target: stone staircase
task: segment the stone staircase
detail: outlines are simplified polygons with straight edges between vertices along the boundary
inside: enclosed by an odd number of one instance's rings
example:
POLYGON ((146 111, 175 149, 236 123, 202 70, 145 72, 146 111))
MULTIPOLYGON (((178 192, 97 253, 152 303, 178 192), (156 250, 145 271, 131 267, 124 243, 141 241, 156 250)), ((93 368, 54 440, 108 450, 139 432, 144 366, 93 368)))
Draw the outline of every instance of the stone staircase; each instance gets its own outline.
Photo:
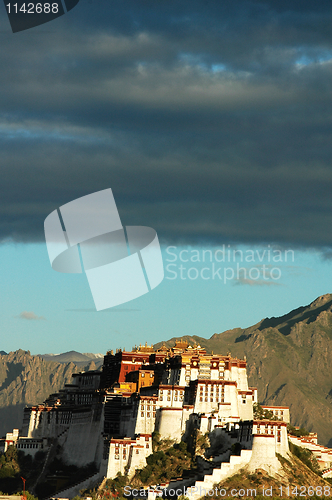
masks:
POLYGON ((222 462, 219 466, 214 468, 211 474, 205 474, 203 480, 197 480, 193 486, 188 488, 186 495, 192 500, 196 500, 201 497, 207 495, 207 492, 213 488, 214 484, 217 484, 228 477, 234 474, 250 461, 252 450, 241 450, 241 455, 231 455, 229 462, 222 462))

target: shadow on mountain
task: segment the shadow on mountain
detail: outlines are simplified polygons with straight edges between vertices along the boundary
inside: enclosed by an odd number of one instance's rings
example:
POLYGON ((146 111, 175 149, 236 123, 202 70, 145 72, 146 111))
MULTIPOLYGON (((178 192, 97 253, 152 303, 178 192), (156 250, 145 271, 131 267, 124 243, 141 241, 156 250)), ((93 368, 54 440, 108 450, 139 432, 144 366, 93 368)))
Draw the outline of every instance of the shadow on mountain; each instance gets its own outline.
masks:
POLYGON ((6 378, 2 385, 0 387, 0 391, 5 390, 13 381, 14 380, 21 375, 24 368, 22 363, 8 363, 7 366, 6 378))
POLYGON ((1 436, 5 437, 6 432, 11 432, 15 428, 22 428, 23 410, 26 404, 19 404, 17 405, 11 405, 1 408, 0 409, 0 438, 1 436))
POLYGON ((252 334, 248 334, 248 335, 243 334, 241 335, 235 339, 235 343, 238 343, 244 341, 248 339, 252 336, 252 334))

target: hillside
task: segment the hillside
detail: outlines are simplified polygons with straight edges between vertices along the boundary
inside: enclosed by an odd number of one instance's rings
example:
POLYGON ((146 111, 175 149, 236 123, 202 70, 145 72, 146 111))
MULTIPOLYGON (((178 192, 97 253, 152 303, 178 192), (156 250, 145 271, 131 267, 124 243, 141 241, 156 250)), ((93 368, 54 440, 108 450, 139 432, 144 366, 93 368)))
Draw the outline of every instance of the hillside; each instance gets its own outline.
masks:
MULTIPOLYGON (((281 317, 264 319, 255 325, 245 329, 238 328, 214 335, 209 339, 196 336, 182 336, 183 340, 187 340, 191 343, 197 342, 209 351, 226 355, 229 351, 234 356, 242 358, 246 356, 250 386, 257 387, 261 404, 286 405, 290 407, 292 424, 304 426, 311 431, 317 431, 319 443, 332 446, 332 293, 318 298, 308 306, 299 308, 281 317)), ((165 342, 169 347, 174 345, 175 337, 165 342)), ((160 346, 162 342, 154 346, 160 346)))
POLYGON ((0 436, 4 436, 6 432, 10 432, 14 428, 20 428, 22 421, 24 404, 31 404, 42 403, 49 394, 56 392, 66 384, 71 382, 71 375, 83 369, 97 369, 94 361, 85 362, 85 366, 79 365, 72 362, 67 363, 51 361, 47 361, 38 356, 33 356, 27 351, 20 350, 0 355, 0 436))
MULTIPOLYGON (((273 498, 289 498, 290 495, 295 497, 301 494, 307 498, 311 496, 307 492, 313 493, 318 492, 317 497, 322 496, 324 491, 330 496, 331 488, 330 483, 323 479, 311 470, 300 460, 290 452, 288 459, 278 456, 281 466, 280 472, 274 477, 270 476, 262 469, 256 469, 255 473, 248 473, 245 467, 238 473, 219 483, 219 489, 223 488, 228 494, 234 489, 239 491, 244 489, 246 491, 255 490, 260 498, 268 497, 270 492, 273 498), (265 489, 265 494, 262 493, 265 489)), ((220 495, 215 495, 203 497, 215 499, 220 498, 220 495)), ((257 496, 251 491, 249 498, 257 496)))
MULTIPOLYGON (((247 465, 231 476, 224 479, 219 483, 214 484, 213 489, 201 489, 202 493, 207 495, 201 497, 201 500, 210 499, 219 500, 228 497, 249 499, 256 498, 260 500, 264 498, 286 498, 300 496, 318 498, 331 498, 331 483, 323 479, 317 472, 317 463, 310 453, 294 447, 285 458, 278 454, 279 468, 271 477, 262 467, 252 471, 247 465), (238 495, 234 493, 235 489, 238 495)), ((154 453, 147 458, 147 466, 137 470, 135 476, 130 480, 125 475, 110 479, 99 489, 99 499, 110 499, 110 492, 120 500, 126 500, 125 486, 138 489, 149 487, 153 484, 166 483, 172 479, 176 481, 180 477, 187 477, 187 471, 198 473, 197 464, 197 455, 193 455, 187 450, 187 446, 184 442, 180 444, 172 444, 170 440, 159 440, 158 435, 154 435, 154 453)), ((94 491, 88 489, 81 494, 83 498, 94 495, 94 491)), ((184 498, 191 498, 190 491, 188 489, 184 498)), ((170 483, 170 490, 176 487, 170 483)))

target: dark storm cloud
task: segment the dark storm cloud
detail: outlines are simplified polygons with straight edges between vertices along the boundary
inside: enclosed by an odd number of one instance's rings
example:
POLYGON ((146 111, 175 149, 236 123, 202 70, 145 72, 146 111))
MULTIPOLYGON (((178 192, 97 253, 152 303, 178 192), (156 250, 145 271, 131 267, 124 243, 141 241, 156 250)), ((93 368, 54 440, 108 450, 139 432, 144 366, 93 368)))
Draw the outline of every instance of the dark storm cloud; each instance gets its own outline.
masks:
POLYGON ((331 118, 332 38, 332 7, 330 2, 290 2, 142 1, 100 1, 79 4, 71 13, 48 25, 50 32, 44 27, 14 35, 10 34, 6 18, 1 20, 2 38, 0 89, 0 131, 1 165, 0 237, 26 241, 43 239, 43 219, 61 204, 94 191, 112 187, 124 224, 152 225, 164 241, 180 240, 184 242, 210 241, 267 242, 308 246, 330 246, 332 241, 329 230, 332 220, 331 118))

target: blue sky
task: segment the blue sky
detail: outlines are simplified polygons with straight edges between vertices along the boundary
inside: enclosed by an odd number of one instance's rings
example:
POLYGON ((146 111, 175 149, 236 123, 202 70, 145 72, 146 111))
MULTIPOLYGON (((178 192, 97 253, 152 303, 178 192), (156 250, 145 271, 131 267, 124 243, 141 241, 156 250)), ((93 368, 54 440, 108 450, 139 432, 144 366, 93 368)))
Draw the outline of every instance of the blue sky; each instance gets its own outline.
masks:
MULTIPOLYGON (((217 263, 214 258, 214 251, 223 249, 223 245, 211 247, 183 246, 172 248, 163 247, 165 278, 161 284, 148 294, 118 307, 97 312, 84 274, 64 274, 53 271, 50 265, 45 244, 5 244, 0 247, 0 259, 2 300, 0 317, 3 331, 2 349, 8 351, 22 348, 35 354, 50 352, 55 353, 76 350, 83 352, 104 352, 108 349, 119 347, 130 349, 133 345, 146 342, 151 343, 187 334, 207 337, 234 327, 247 327, 266 317, 282 315, 294 308, 308 304, 320 295, 331 292, 332 263, 313 251, 294 251, 294 258, 289 254, 287 263, 282 249, 282 262, 274 263, 268 262, 268 246, 254 247, 245 246, 229 247, 232 251, 237 248, 247 255, 246 251, 254 251, 256 256, 254 262, 240 263, 240 253, 236 262, 217 263), (239 279, 227 279, 226 285, 223 278, 224 269, 235 269, 238 262, 249 274, 250 269, 260 269, 261 264, 277 269, 264 285, 263 274, 258 280, 258 271, 251 270, 252 279, 245 283, 243 272, 239 279), (212 250, 212 262, 209 253, 205 253, 206 262, 183 262, 189 258, 203 260, 203 251, 212 250), (190 279, 187 274, 193 278, 204 268, 203 276, 208 279, 190 279), (212 279, 212 263, 220 276, 212 279), (37 319, 28 319, 24 312, 32 312, 37 319)), ((230 278, 232 273, 228 270, 225 275, 230 278)), ((217 254, 220 261, 222 253, 217 254)))
MULTIPOLYGON (((24 348, 34 353, 72 350, 99 352, 119 346, 128 348, 138 342, 155 342, 188 333, 207 337, 230 328, 250 326, 266 316, 278 316, 314 300, 317 296, 331 292, 332 193, 332 5, 330 0, 257 0, 125 0, 82 0, 69 13, 45 25, 13 34, 3 5, 0 9, 1 66, 0 83, 0 310, 3 351, 24 348), (48 262, 43 229, 44 220, 53 210, 75 199, 111 187, 124 225, 144 225, 155 229, 162 243, 166 276, 162 284, 148 294, 112 310, 96 313, 85 275, 68 275, 55 273, 48 262), (239 250, 294 249, 294 262, 280 262, 281 278, 273 280, 271 263, 257 259, 240 272, 237 280, 172 278, 175 267, 168 268, 166 246, 176 246, 178 256, 181 251, 221 249, 225 245, 239 250), (259 275, 244 276, 245 272, 257 267, 259 275), (265 264, 268 279, 260 275, 265 264)), ((202 272, 205 263, 181 263, 185 267, 194 267, 191 276, 202 272)), ((202 275, 207 276, 214 263, 202 275)))

